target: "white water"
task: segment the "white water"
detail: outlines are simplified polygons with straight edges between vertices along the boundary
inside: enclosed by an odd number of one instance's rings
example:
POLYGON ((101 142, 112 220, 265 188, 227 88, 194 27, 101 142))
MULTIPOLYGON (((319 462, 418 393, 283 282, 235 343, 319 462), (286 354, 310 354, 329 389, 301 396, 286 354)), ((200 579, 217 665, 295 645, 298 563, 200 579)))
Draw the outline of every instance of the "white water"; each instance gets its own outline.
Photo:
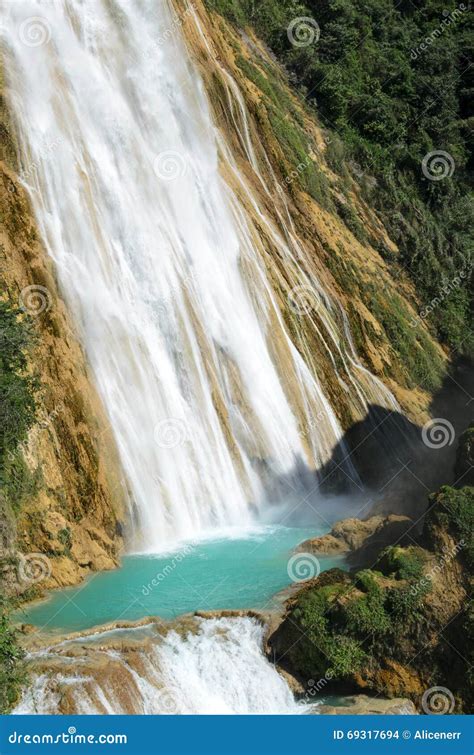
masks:
MULTIPOLYGON (((127 483, 135 527, 134 548, 153 551, 214 528, 248 525, 265 504, 265 492, 304 461, 310 468, 324 464, 343 434, 319 383, 290 340, 255 237, 258 232, 219 172, 221 162, 245 188, 222 134, 215 128, 201 81, 189 59, 169 7, 165 0, 19 0, 3 4, 2 21, 7 42, 6 64, 11 99, 19 130, 23 179, 29 191, 44 241, 56 264, 61 288, 77 323, 117 443, 127 483)), ((250 163, 262 182, 247 125, 243 102, 234 82, 228 77, 229 96, 235 98, 234 122, 243 121, 243 141, 250 163)), ((283 237, 263 216, 247 187, 249 199, 280 253, 294 266, 295 254, 283 237)), ((344 360, 351 385, 347 389, 364 408, 365 396, 344 360)), ((341 353, 340 340, 328 315, 327 326, 330 347, 341 353)))
MULTIPOLYGON (((262 652, 263 627, 254 619, 246 618, 201 619, 199 631, 183 637, 172 631, 150 650, 145 651, 137 669, 130 666, 127 655, 115 650, 100 649, 99 654, 106 655, 108 660, 118 664, 122 685, 120 689, 89 667, 81 674, 82 657, 75 655, 71 661, 65 657, 60 671, 39 673, 15 710, 15 714, 38 713, 57 713, 61 695, 68 698, 67 704, 77 714, 116 714, 125 713, 148 714, 294 714, 309 712, 309 707, 297 704, 286 682, 265 658, 262 652), (128 695, 123 693, 128 686, 128 695)), ((49 650, 49 657, 58 663, 57 651, 64 652, 64 644, 49 650)), ((100 638, 95 637, 94 643, 100 643, 100 638)), ((136 663, 136 651, 131 658, 136 663)), ((109 640, 115 634, 108 632, 109 640)))

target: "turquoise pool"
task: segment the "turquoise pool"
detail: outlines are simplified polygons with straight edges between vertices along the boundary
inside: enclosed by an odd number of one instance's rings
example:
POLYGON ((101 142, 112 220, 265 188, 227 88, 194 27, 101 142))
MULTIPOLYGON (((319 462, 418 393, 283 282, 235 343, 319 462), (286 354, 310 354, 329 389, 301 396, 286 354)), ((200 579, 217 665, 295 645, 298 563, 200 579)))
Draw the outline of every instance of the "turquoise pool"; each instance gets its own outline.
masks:
MULTIPOLYGON (((47 600, 37 603, 18 611, 16 620, 35 625, 47 632, 80 631, 95 625, 121 620, 136 620, 149 615, 173 618, 181 614, 197 610, 237 609, 270 607, 274 594, 292 582, 288 572, 288 562, 296 545, 308 538, 327 531, 327 527, 313 527, 267 526, 253 534, 236 538, 215 539, 180 547, 176 552, 159 555, 131 555, 124 557, 120 569, 94 574, 79 586, 54 591, 47 600)), ((341 558, 320 558, 321 571, 342 563, 341 558)))

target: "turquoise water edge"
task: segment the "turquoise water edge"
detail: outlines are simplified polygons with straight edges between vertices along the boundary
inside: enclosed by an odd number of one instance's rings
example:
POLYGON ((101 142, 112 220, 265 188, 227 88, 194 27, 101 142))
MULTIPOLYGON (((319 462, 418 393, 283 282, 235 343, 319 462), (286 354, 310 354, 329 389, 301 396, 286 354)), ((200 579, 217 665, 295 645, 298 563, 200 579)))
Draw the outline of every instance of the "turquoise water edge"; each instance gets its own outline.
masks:
MULTIPOLYGON (((306 539, 323 533, 313 526, 309 527, 267 526, 252 534, 235 538, 216 539, 180 546, 176 552, 159 555, 130 555, 123 557, 120 568, 113 571, 95 573, 79 586, 53 591, 47 600, 33 604, 18 611, 16 617, 19 622, 32 624, 47 632, 81 631, 96 625, 122 620, 137 620, 152 614, 167 619, 198 610, 206 611, 228 609, 271 608, 273 595, 293 582, 288 571, 288 562, 296 546, 306 539)), ((320 558, 321 571, 344 564, 340 557, 320 558)))

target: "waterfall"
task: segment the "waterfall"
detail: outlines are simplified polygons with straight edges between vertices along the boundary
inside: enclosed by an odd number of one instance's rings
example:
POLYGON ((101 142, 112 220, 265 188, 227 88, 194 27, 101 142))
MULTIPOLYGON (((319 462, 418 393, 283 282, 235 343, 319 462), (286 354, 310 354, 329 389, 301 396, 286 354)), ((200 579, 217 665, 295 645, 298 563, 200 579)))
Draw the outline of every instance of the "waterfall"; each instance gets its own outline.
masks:
MULTIPOLYGON (((327 462, 343 434, 310 360, 290 337, 279 296, 267 275, 269 249, 263 249, 260 228, 298 284, 298 245, 290 219, 281 212, 275 222, 266 219, 222 132, 215 125, 202 80, 187 53, 172 7, 164 0, 22 0, 3 4, 2 16, 8 92, 18 132, 22 181, 29 192, 43 241, 56 266, 60 287, 77 326, 116 441, 126 481, 135 529, 133 548, 151 551, 220 527, 249 525, 268 502, 268 491, 301 467, 316 469, 327 462), (244 194, 252 212, 241 203, 244 194)), ((347 334, 338 335, 339 308, 318 288, 324 325, 315 327, 334 364, 335 377, 362 413, 366 405, 365 377, 354 353, 344 358, 343 347, 347 334), (341 363, 347 377, 338 376, 341 363)), ((226 77, 231 113, 255 176, 263 183, 247 124, 244 102, 234 81, 226 77)), ((372 380, 372 387, 386 402, 386 389, 372 380)))
POLYGON ((38 653, 29 661, 43 665, 13 713, 20 714, 34 713, 49 714, 64 712, 79 714, 291 714, 309 712, 310 707, 297 704, 285 680, 265 658, 262 652, 264 627, 254 619, 246 617, 233 618, 199 619, 199 625, 187 633, 171 631, 162 639, 149 642, 142 636, 141 641, 132 636, 144 630, 114 630, 87 638, 66 641, 38 653), (129 639, 118 639, 125 633, 129 639), (131 645, 133 653, 126 652, 131 645))

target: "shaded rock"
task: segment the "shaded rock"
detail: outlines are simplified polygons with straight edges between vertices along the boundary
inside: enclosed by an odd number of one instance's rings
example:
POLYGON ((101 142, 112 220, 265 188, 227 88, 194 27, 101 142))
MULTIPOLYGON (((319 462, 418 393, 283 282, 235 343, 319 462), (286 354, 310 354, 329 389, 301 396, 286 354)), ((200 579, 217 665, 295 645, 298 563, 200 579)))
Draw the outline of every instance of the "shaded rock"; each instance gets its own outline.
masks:
POLYGON ((409 517, 391 514, 387 516, 373 516, 366 520, 362 520, 355 518, 346 519, 336 523, 329 534, 302 542, 297 550, 301 552, 329 555, 350 553, 349 562, 353 565, 362 565, 372 563, 380 551, 385 547, 396 542, 405 543, 405 534, 413 523, 409 517))
POLYGON ((464 486, 467 485, 474 486, 474 422, 472 422, 459 438, 459 442, 457 452, 455 468, 455 480, 460 482, 458 483, 464 486))

